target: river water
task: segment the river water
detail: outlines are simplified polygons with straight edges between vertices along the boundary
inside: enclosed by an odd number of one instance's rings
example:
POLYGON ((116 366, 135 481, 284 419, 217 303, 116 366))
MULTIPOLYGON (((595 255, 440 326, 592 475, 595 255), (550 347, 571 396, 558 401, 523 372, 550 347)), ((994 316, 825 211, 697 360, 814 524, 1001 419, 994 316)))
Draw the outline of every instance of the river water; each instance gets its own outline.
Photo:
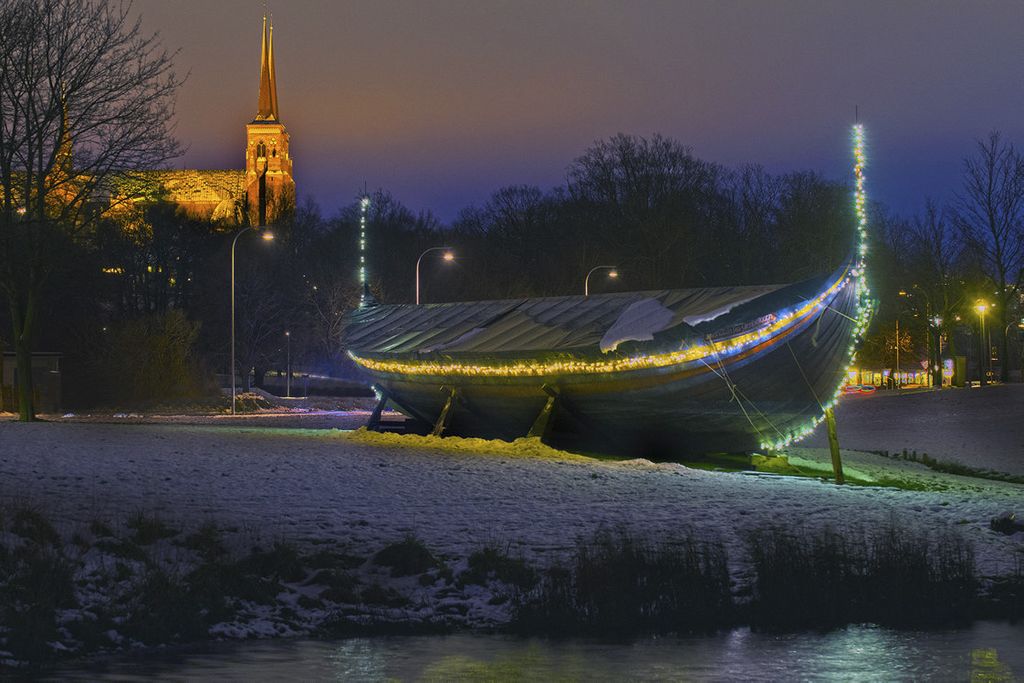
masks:
POLYGON ((556 641, 488 635, 374 637, 326 641, 300 640, 253 641, 190 651, 161 652, 57 671, 53 677, 61 679, 130 681, 156 678, 190 680, 264 680, 415 681, 502 680, 583 681, 610 680, 733 681, 1024 681, 1024 624, 980 622, 968 629, 918 632, 856 626, 822 634, 766 635, 739 629, 715 637, 647 638, 626 644, 587 640, 556 641))

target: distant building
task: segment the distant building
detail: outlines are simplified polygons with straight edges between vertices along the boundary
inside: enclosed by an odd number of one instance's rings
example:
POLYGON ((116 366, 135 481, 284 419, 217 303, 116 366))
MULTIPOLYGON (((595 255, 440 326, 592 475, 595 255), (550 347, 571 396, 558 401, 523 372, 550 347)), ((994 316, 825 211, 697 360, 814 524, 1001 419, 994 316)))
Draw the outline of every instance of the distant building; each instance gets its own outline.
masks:
MULTIPOLYGON (((264 16, 263 24, 258 105, 255 117, 246 127, 245 168, 236 170, 160 170, 133 172, 122 181, 123 195, 136 205, 163 203, 174 205, 180 212, 193 219, 228 225, 270 225, 294 207, 296 194, 289 148, 289 135, 279 117, 273 47, 273 28, 264 16)), ((62 156, 70 160, 71 152, 69 148, 62 156)))

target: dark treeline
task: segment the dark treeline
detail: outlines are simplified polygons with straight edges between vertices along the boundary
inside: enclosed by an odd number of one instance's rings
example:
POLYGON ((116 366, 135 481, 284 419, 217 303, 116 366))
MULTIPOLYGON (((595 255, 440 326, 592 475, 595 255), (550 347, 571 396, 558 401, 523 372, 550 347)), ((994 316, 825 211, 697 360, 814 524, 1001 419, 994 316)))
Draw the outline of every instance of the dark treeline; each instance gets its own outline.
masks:
POLYGON ((1024 311, 1021 288, 1024 283, 1024 157, 996 131, 976 142, 974 152, 962 162, 962 186, 943 205, 928 198, 920 214, 908 217, 895 216, 879 211, 873 222, 872 287, 880 306, 861 357, 886 369, 894 366, 897 346, 909 363, 927 359, 934 369, 942 359, 962 354, 973 365, 968 375, 976 379, 989 367, 995 380, 1020 379, 1024 348, 1021 337, 1024 311))
POLYGON ((804 278, 835 266, 848 252, 853 239, 852 210, 847 187, 808 172, 774 176, 755 165, 733 170, 696 158, 685 145, 660 135, 649 139, 622 135, 595 144, 568 167, 566 184, 547 192, 527 185, 498 189, 485 204, 462 211, 445 237, 465 251, 465 266, 436 295, 448 298, 535 296, 582 293, 583 277, 593 265, 608 264, 619 267, 617 287, 631 290, 774 282, 804 278))
MULTIPOLYGON (((412 303, 416 259, 429 247, 448 246, 457 254, 454 263, 442 262, 437 251, 423 260, 421 284, 424 302, 580 294, 586 272, 595 265, 615 265, 621 274, 615 281, 597 272, 590 282, 594 292, 797 281, 833 269, 847 257, 854 242, 852 184, 803 171, 776 176, 755 165, 732 169, 696 158, 686 146, 670 138, 620 135, 596 143, 568 166, 564 185, 548 190, 523 185, 498 189, 484 204, 463 209, 449 225, 428 212, 415 213, 384 189, 371 194, 368 226, 370 290, 383 303, 412 303)), ((150 205, 100 222, 87 238, 54 245, 55 273, 47 285, 38 349, 64 351, 70 403, 112 402, 128 396, 162 398, 194 395, 212 386, 210 377, 228 371, 230 243, 238 230, 190 220, 166 205, 150 205), (144 384, 121 376, 138 367, 148 367, 144 384)), ((981 214, 986 199, 970 193, 987 186, 971 173, 986 174, 986 154, 998 155, 1003 173, 1021 173, 1017 153, 997 136, 979 143, 978 156, 967 161, 965 192, 946 208, 930 202, 922 215, 905 219, 872 207, 871 284, 881 306, 861 358, 891 368, 896 343, 907 358, 923 358, 943 337, 946 351, 969 354, 978 318, 971 306, 983 295, 990 301, 993 344, 1004 343, 1001 358, 1016 350, 1014 334, 1002 334, 1015 317, 1021 253, 1006 263, 1006 244, 996 250, 981 214), (893 333, 896 317, 903 322, 899 339, 893 333)), ((250 233, 239 238, 237 256, 237 353, 239 372, 251 371, 258 386, 268 371, 284 369, 287 330, 294 367, 304 372, 344 375, 352 371, 344 356, 341 334, 344 316, 359 303, 358 265, 359 196, 331 218, 307 202, 273 228, 277 239, 267 243, 250 233)), ((1015 208, 999 238, 1020 252, 1020 212, 1015 208)))

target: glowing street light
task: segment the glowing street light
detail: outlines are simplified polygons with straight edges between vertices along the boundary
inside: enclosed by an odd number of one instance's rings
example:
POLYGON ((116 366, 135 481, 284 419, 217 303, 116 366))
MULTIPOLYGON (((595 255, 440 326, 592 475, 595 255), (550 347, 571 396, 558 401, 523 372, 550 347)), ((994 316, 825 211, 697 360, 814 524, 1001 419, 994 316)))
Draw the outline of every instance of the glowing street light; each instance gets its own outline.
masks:
POLYGON ((985 333, 985 315, 990 306, 985 300, 978 299, 974 307, 979 315, 981 328, 980 345, 983 351, 979 357, 979 363, 980 385, 984 387, 987 383, 987 364, 985 360, 989 353, 985 333))
POLYGON ((419 257, 416 262, 415 285, 415 301, 416 305, 420 305, 420 268, 423 257, 432 252, 436 251, 440 251, 444 252, 442 258, 446 262, 450 263, 455 260, 455 256, 450 247, 431 247, 424 251, 419 257))
POLYGON ((584 296, 589 296, 589 280, 591 275, 598 270, 610 270, 607 277, 611 279, 617 279, 618 275, 617 266, 599 265, 591 269, 586 275, 584 285, 584 296))
POLYGON ((250 227, 245 227, 236 234, 232 242, 231 253, 230 291, 231 301, 231 338, 230 361, 231 389, 231 414, 236 415, 236 371, 235 348, 235 256, 237 241, 241 235, 250 230, 257 232, 264 241, 270 241, 274 239, 274 234, 268 229, 261 229, 250 227))

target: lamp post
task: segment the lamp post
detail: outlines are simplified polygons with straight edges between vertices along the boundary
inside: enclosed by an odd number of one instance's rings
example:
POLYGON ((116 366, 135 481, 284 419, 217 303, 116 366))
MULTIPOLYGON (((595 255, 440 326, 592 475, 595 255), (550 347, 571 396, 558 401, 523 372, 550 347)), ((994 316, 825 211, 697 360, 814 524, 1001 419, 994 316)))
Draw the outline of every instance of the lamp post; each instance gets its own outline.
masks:
POLYGON ((980 386, 987 386, 987 364, 985 360, 988 354, 985 332, 985 314, 989 307, 988 303, 980 299, 976 303, 974 308, 979 313, 980 319, 980 340, 979 347, 982 352, 979 357, 980 386))
POLYGON ((231 253, 230 291, 231 301, 231 336, 230 363, 231 385, 231 414, 236 415, 236 375, 235 342, 235 274, 236 248, 239 237, 246 232, 251 230, 259 233, 262 239, 267 241, 275 239, 273 233, 266 229, 262 230, 251 227, 245 227, 236 234, 232 242, 231 253))
POLYGON ((290 387, 291 372, 290 357, 290 331, 285 331, 286 341, 286 397, 291 398, 290 387))
POLYGON ((584 296, 589 296, 589 280, 591 275, 596 271, 604 269, 609 270, 608 277, 614 279, 618 277, 617 266, 599 265, 591 269, 586 275, 584 285, 584 296))
MULTIPOLYGON (((925 301, 926 340, 927 354, 929 366, 929 374, 932 379, 932 385, 941 388, 942 384, 941 369, 940 365, 941 357, 939 326, 942 320, 934 315, 930 297, 925 289, 914 283, 911 288, 921 294, 925 301)), ((899 295, 913 298, 912 294, 900 289, 899 295)), ((915 309, 920 310, 915 304, 915 309)))
POLYGON ((431 247, 424 251, 419 257, 416 262, 415 283, 415 301, 416 305, 420 305, 420 268, 423 257, 432 252, 437 251, 444 251, 443 260, 447 262, 454 262, 455 256, 450 247, 431 247))
MULTIPOLYGON (((895 371, 894 386, 896 390, 899 390, 901 386, 900 377, 900 364, 899 355, 901 342, 900 338, 899 323, 899 317, 903 311, 898 311, 895 322, 895 371)), ((909 297, 908 291, 900 289, 897 296, 904 297, 909 297)))
POLYGON ((895 342, 895 370, 896 376, 894 385, 896 390, 900 390, 900 363, 899 359, 900 343, 899 320, 897 316, 895 323, 895 333, 896 337, 895 342))
POLYGON ((933 385, 937 385, 940 390, 943 386, 942 339, 942 329, 943 317, 934 314, 929 320, 934 330, 934 356, 935 364, 932 369, 933 373, 933 385))

